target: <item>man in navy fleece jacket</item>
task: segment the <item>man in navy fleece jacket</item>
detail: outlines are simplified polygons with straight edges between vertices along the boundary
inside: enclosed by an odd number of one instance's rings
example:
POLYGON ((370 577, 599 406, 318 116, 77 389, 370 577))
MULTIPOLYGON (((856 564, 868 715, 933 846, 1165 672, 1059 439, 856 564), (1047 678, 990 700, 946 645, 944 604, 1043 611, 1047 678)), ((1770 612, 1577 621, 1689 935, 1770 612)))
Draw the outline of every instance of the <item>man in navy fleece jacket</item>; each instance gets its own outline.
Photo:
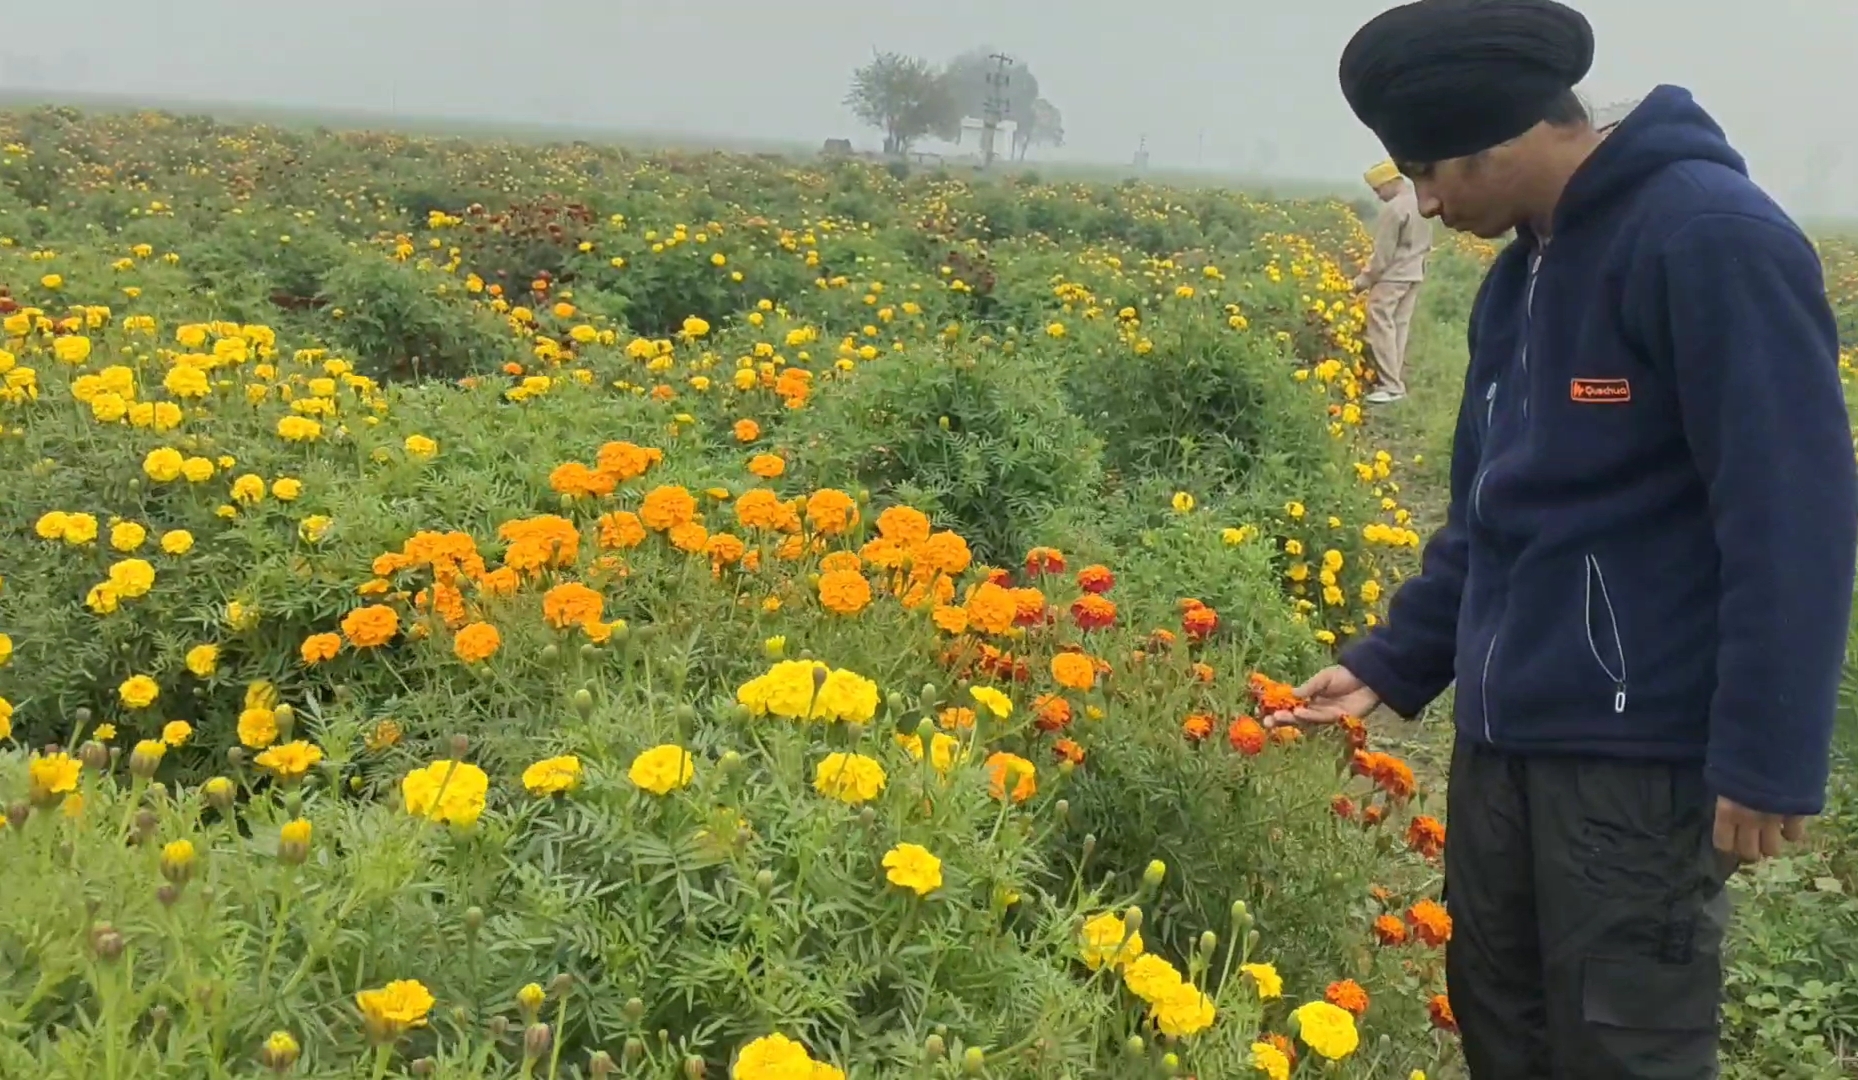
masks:
POLYGON ((1591 66, 1594 39, 1585 18, 1552 0, 1421 0, 1378 16, 1351 40, 1340 67, 1345 97, 1413 181, 1422 212, 1485 238, 1516 235, 1488 272, 1470 316, 1470 365, 1455 435, 1448 520, 1425 548, 1422 571, 1393 598, 1385 625, 1300 689, 1305 723, 1387 707, 1410 718, 1457 681, 1445 888, 1455 927, 1447 958, 1449 991, 1474 1079, 1715 1077, 1726 878, 1737 863, 1774 855, 1822 805, 1836 695, 1850 619, 1858 532, 1858 478, 1837 369, 1838 340, 1815 251, 1799 229, 1753 182, 1719 127, 1681 88, 1660 87, 1602 136, 1571 90, 1591 66))

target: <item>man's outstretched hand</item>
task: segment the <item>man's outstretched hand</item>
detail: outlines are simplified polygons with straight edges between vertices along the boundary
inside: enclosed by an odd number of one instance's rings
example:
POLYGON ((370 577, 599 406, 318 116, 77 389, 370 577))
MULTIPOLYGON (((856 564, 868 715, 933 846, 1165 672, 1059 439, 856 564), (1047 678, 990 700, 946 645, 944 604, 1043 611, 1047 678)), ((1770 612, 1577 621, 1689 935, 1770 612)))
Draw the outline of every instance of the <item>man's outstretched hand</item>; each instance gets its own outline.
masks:
POLYGON ((1805 837, 1805 819, 1801 817, 1766 813, 1752 810, 1724 797, 1718 797, 1713 837, 1715 847, 1722 853, 1735 856, 1745 863, 1755 863, 1782 853, 1784 843, 1797 843, 1805 837))
POLYGON ((1297 723, 1326 724, 1339 722, 1344 716, 1365 717, 1381 704, 1378 695, 1345 667, 1337 665, 1324 669, 1294 691, 1303 704, 1292 710, 1278 712, 1264 718, 1266 727, 1297 723))

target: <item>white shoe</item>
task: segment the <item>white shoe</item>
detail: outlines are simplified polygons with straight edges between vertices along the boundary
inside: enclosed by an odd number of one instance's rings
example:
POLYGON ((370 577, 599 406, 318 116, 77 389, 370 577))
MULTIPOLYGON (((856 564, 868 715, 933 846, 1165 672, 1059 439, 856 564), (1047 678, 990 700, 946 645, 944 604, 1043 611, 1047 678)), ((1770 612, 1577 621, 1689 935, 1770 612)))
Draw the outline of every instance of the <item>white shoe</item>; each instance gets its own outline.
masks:
POLYGON ((1384 390, 1374 390, 1366 395, 1364 400, 1368 403, 1378 405, 1391 403, 1404 399, 1405 393, 1394 393, 1384 390))

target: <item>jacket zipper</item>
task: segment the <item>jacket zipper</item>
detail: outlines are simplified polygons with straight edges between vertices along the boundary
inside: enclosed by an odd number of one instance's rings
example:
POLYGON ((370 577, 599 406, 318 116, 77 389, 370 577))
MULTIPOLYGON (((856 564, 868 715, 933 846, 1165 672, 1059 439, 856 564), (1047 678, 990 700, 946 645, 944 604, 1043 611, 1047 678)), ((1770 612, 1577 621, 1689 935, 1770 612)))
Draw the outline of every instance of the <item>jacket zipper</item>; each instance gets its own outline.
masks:
MULTIPOLYGON (((1547 245, 1545 241, 1531 257, 1525 293, 1525 307, 1519 363, 1523 386, 1522 415, 1525 421, 1530 417, 1530 389, 1528 359, 1533 303, 1541 264, 1547 245)), ((1488 470, 1486 464, 1478 473, 1473 485, 1472 506, 1473 515, 1482 523, 1481 494, 1488 470)), ((1486 395, 1487 414, 1485 436, 1487 443, 1494 418, 1495 396, 1501 377, 1491 383, 1486 395)))
POLYGON ((1601 669, 1615 685, 1613 708, 1615 714, 1623 714, 1627 704, 1627 663, 1620 628, 1600 564, 1594 555, 1588 554, 1585 558, 1587 572, 1584 610, 1587 636, 1591 652, 1601 669), (1600 595, 1619 660, 1619 669, 1616 674, 1602 655, 1593 636, 1592 604, 1595 581, 1599 584, 1600 595))
POLYGON ((1483 715, 1484 734, 1487 742, 1494 743, 1488 693, 1488 680, 1499 633, 1493 632, 1483 661, 1480 679, 1480 697, 1483 715))

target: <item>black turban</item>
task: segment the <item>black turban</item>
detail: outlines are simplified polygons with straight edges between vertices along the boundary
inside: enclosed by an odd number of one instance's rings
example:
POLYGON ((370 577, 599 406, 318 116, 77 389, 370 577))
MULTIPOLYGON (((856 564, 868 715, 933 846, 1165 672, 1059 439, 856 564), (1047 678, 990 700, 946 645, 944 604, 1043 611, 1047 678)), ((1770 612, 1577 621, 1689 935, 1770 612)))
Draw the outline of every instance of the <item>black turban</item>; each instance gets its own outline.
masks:
POLYGON ((1578 12, 1554 0, 1418 0, 1384 12, 1361 28, 1343 51, 1339 72, 1342 91, 1357 117, 1379 137, 1391 158, 1404 163, 1430 163, 1474 154, 1521 135, 1543 119, 1551 103, 1587 75, 1593 60, 1594 38, 1590 23, 1578 12))

